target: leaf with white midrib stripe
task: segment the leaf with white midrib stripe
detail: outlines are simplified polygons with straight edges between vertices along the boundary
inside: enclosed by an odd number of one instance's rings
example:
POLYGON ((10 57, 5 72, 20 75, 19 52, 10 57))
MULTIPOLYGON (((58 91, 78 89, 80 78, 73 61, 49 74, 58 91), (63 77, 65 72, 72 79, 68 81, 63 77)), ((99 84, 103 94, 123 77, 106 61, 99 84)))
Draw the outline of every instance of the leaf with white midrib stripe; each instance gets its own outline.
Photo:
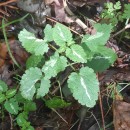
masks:
POLYGON ((21 80, 20 83, 21 84, 20 89, 22 95, 25 99, 32 100, 32 99, 34 95, 36 90, 35 85, 36 82, 41 78, 42 74, 41 70, 39 68, 35 67, 36 68, 31 68, 25 71, 25 74, 23 75, 21 80))
POLYGON ((73 45, 69 48, 67 48, 66 52, 66 56, 70 59, 75 62, 80 62, 78 63, 82 62, 80 63, 86 63, 87 61, 86 55, 83 49, 80 45, 73 45))
POLYGON ((79 103, 83 104, 81 105, 86 105, 88 107, 93 107, 96 103, 97 98, 98 100, 99 84, 99 83, 96 77, 96 75, 92 69, 88 67, 84 67, 82 68, 81 68, 79 73, 73 72, 69 77, 68 82, 68 86, 70 89, 75 99, 77 99, 79 103))

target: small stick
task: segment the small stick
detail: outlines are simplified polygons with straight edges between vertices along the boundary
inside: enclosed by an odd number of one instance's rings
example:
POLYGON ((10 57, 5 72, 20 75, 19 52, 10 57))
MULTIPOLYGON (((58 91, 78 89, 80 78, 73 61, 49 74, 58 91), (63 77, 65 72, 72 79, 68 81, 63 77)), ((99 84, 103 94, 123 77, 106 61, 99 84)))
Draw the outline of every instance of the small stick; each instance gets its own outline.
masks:
POLYGON ((89 28, 78 18, 77 18, 75 22, 81 27, 85 30, 89 28))
POLYGON ((130 23, 128 24, 122 29, 116 33, 112 36, 110 37, 113 38, 121 33, 127 29, 130 28, 130 23))
POLYGON ((103 109, 101 96, 100 91, 99 93, 99 97, 100 107, 102 119, 102 122, 103 130, 105 130, 105 125, 104 116, 103 109))
POLYGON ((10 130, 13 130, 13 120, 11 114, 9 113, 10 120, 10 124, 11 124, 10 130))
POLYGON ((14 6, 8 5, 4 5, 12 9, 20 9, 14 6))
MULTIPOLYGON (((61 23, 47 16, 46 17, 47 19, 56 23, 61 23)), ((74 30, 69 28, 69 30, 70 30, 76 34, 82 37, 83 36, 74 30)))
POLYGON ((16 0, 11 0, 6 2, 0 3, 0 7, 1 6, 14 2, 18 1, 16 0))
POLYGON ((63 121, 67 124, 69 123, 58 113, 55 109, 51 108, 63 121))

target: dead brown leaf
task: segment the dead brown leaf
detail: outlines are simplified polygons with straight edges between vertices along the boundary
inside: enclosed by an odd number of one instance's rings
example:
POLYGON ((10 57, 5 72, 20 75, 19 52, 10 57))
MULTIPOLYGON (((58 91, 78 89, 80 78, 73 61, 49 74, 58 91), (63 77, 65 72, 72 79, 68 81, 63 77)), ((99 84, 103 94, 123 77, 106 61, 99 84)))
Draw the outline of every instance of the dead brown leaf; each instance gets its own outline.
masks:
POLYGON ((113 121, 115 129, 116 130, 130 130, 130 104, 126 102, 123 101, 121 97, 117 94, 115 97, 116 97, 114 101, 113 102, 113 121))
POLYGON ((127 103, 119 100, 115 100, 117 101, 114 101, 113 105, 114 123, 115 130, 129 130, 130 128, 130 104, 127 103))
POLYGON ((66 14, 63 6, 60 6, 54 5, 55 7, 55 11, 56 19, 60 21, 61 22, 70 23, 74 21, 66 15, 68 14, 66 14))
POLYGON ((5 44, 0 44, 0 67, 2 67, 5 62, 5 60, 7 56, 7 48, 5 44))
POLYGON ((52 10, 54 10, 55 16, 56 19, 61 22, 70 23, 74 21, 70 18, 68 16, 65 11, 64 5, 63 4, 63 0, 45 0, 45 2, 47 5, 51 5, 52 6, 52 10))

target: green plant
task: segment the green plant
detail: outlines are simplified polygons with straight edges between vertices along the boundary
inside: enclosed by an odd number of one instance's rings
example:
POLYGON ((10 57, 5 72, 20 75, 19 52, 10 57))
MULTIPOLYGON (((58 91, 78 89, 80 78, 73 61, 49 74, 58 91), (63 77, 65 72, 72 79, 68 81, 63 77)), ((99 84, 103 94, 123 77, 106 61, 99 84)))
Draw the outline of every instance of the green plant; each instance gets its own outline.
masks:
POLYGON ((5 82, 4 83, 1 79, 0 82, 0 103, 3 107, 4 108, 12 115, 12 118, 15 118, 17 122, 17 123, 21 128, 23 130, 34 130, 34 128, 29 124, 31 123, 27 121, 28 119, 28 115, 30 111, 32 111, 36 110, 36 104, 34 102, 30 101, 24 99, 18 91, 17 93, 17 89, 8 89, 8 87, 5 82))
POLYGON ((130 4, 124 4, 124 10, 123 11, 121 10, 122 8, 120 1, 119 1, 114 4, 111 2, 109 2, 105 4, 105 8, 102 13, 101 16, 102 18, 108 20, 106 21, 110 21, 108 22, 113 24, 111 25, 116 25, 119 21, 123 21, 123 19, 127 19, 130 18, 130 12, 129 14, 130 10, 130 4))
POLYGON ((75 41, 72 34, 68 28, 61 24, 57 23, 53 28, 49 25, 46 26, 44 30, 44 39, 38 39, 31 33, 25 30, 25 29, 21 31, 18 37, 22 45, 26 50, 32 54, 31 58, 32 60, 29 59, 27 62, 28 68, 22 78, 20 82, 20 91, 23 97, 28 100, 32 100, 35 98, 39 98, 44 96, 48 93, 51 86, 50 78, 59 76, 69 65, 74 71, 68 76, 68 80, 67 82, 70 89, 75 99, 77 99, 79 103, 88 107, 93 107, 95 104, 98 97, 99 87, 99 83, 95 72, 101 72, 108 68, 109 66, 113 64, 116 59, 116 54, 110 49, 104 46, 109 38, 111 32, 112 26, 105 24, 95 24, 94 28, 95 27, 98 32, 94 35, 84 35, 82 39, 80 44, 75 41), (53 50, 53 54, 48 59, 45 55, 49 50, 49 48, 53 50), (82 67, 77 70, 75 69, 74 64, 80 64, 82 67), (42 57, 44 61, 40 67, 36 66, 41 62, 42 57), (38 83, 37 88, 35 85, 38 83), (55 42, 55 44, 52 43, 55 42))
MULTIPOLYGON (((99 83, 96 74, 97 72, 101 72, 107 69, 111 65, 113 64, 117 57, 115 53, 109 48, 105 47, 105 45, 110 36, 111 31, 112 27, 111 25, 103 24, 95 24, 94 26, 97 31, 96 35, 85 35, 81 38, 81 42, 79 43, 74 39, 72 34, 70 30, 65 26, 61 24, 57 23, 54 27, 47 25, 44 30, 44 39, 40 39, 36 38, 33 34, 24 29, 20 32, 18 36, 22 46, 29 52, 32 54, 28 59, 26 63, 26 67, 27 69, 23 75, 20 81, 20 88, 14 89, 8 89, 8 86, 2 81, 0 81, 0 102, 3 106, 16 120, 18 124, 22 130, 33 130, 33 128, 28 120, 28 115, 30 111, 36 110, 36 105, 34 99, 42 98, 48 93, 51 86, 51 79, 54 77, 58 78, 69 66, 73 70, 71 71, 67 81, 68 87, 75 99, 77 99, 79 103, 88 107, 92 107, 95 105, 98 98, 99 87, 99 83), (79 68, 75 68, 75 65, 81 66, 79 68), (51 52, 50 56, 47 52, 51 52)), ((49 100, 45 99, 45 104, 50 108, 61 108, 70 105, 70 103, 66 103, 63 99, 53 98, 49 100)))
MULTIPOLYGON (((34 129, 28 120, 28 115, 30 111, 36 111, 36 105, 34 101, 36 99, 42 98, 48 108, 52 108, 53 109, 66 107, 71 104, 64 101, 64 100, 57 97, 53 97, 49 99, 44 96, 50 97, 49 90, 52 85, 51 79, 55 77, 59 83, 59 87, 61 87, 58 78, 69 68, 71 68, 70 74, 67 78, 66 83, 72 94, 75 99, 82 105, 89 107, 93 107, 98 99, 99 86, 99 82, 96 74, 102 72, 108 68, 113 64, 117 57, 116 53, 111 49, 106 47, 105 45, 110 36, 113 26, 111 25, 115 25, 121 20, 130 18, 130 4, 125 4, 123 13, 121 10, 121 5, 119 1, 115 4, 110 2, 105 5, 107 9, 103 9, 102 18, 109 19, 109 23, 111 22, 112 24, 95 24, 94 27, 96 30, 96 34, 92 35, 87 34, 80 37, 76 41, 74 36, 69 29, 65 26, 58 23, 53 27, 47 24, 44 30, 44 39, 39 39, 33 34, 24 29, 19 33, 18 37, 21 42, 21 44, 31 55, 28 59, 26 63, 26 70, 22 77, 20 81, 20 87, 11 89, 2 81, 0 79, 0 104, 4 110, 8 111, 15 120, 22 130, 34 130, 34 129)), ((3 31, 5 35, 5 27, 11 23, 5 25, 3 24, 3 31)), ((5 39, 7 40, 6 34, 5 39)))

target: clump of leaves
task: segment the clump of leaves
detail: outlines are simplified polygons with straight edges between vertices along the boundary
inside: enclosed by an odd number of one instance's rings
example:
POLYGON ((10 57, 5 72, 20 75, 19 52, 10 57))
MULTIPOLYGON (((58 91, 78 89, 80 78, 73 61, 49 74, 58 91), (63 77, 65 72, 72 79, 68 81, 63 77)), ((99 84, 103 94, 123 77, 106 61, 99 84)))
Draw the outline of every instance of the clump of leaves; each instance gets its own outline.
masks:
POLYGON ((119 1, 114 4, 111 2, 109 2, 105 4, 105 8, 102 13, 101 16, 102 18, 108 20, 106 21, 110 21, 108 22, 113 24, 111 25, 115 25, 119 22, 117 21, 123 21, 123 19, 127 19, 130 18, 130 12, 129 14, 130 10, 130 4, 124 4, 124 11, 120 10, 122 9, 120 1, 119 1))
POLYGON ((23 97, 28 100, 33 100, 35 97, 38 98, 45 96, 49 91, 51 84, 50 79, 53 77, 57 77, 58 74, 61 73, 69 66, 73 67, 73 71, 68 77, 68 86, 71 92, 75 99, 77 99, 79 103, 88 107, 92 107, 95 105, 98 98, 99 87, 99 83, 95 72, 101 72, 108 68, 109 66, 113 64, 116 59, 116 54, 109 48, 105 47, 105 45, 110 36, 111 31, 112 27, 111 25, 103 24, 95 24, 94 28, 95 27, 98 32, 94 35, 84 35, 82 39, 80 44, 75 41, 71 32, 67 27, 61 24, 57 23, 54 27, 47 25, 44 30, 44 40, 38 39, 31 33, 26 30, 22 30, 19 35, 19 39, 22 45, 26 50, 32 54, 31 59, 27 61, 27 65, 34 63, 34 65, 30 65, 33 67, 26 67, 28 68, 22 78, 20 82, 20 91, 23 97), (43 64, 41 68, 37 66, 43 56, 44 58, 46 53, 49 49, 53 49, 54 53, 48 59, 46 57, 43 64), (77 71, 72 65, 77 63, 83 66, 77 71), (57 46, 51 44, 53 40, 57 46), (37 86, 37 82, 39 85, 37 86))
MULTIPOLYGON (((34 102, 30 101, 24 99, 18 91, 18 94, 16 89, 9 89, 6 83, 1 80, 0 81, 0 104, 3 105, 3 106, 10 114, 15 115, 16 121, 17 119, 17 123, 21 128, 23 130, 28 130, 26 129, 33 130, 35 129, 31 126, 30 122, 28 122, 28 115, 30 111, 32 111, 36 110, 36 104, 34 102), (22 110, 22 114, 21 112, 22 110)), ((12 117, 14 117, 13 115, 12 117)))

